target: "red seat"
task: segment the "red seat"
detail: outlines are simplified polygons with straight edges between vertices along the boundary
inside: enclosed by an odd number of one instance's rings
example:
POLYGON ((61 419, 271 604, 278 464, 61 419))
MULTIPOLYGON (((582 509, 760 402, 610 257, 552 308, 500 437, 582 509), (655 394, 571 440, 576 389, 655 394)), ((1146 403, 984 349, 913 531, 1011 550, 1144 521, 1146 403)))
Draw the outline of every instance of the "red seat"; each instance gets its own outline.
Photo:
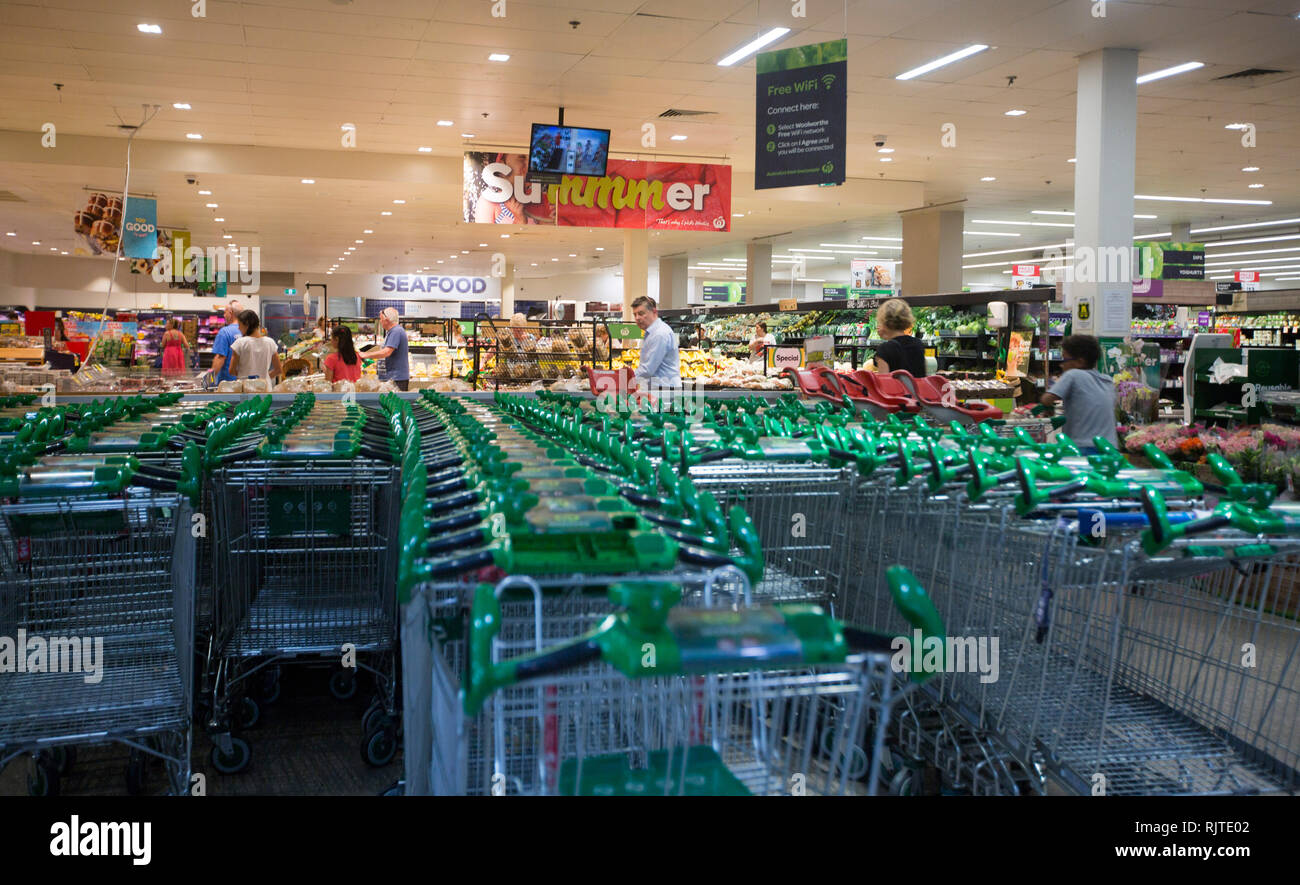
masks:
POLYGON ((865 388, 872 399, 894 409, 912 413, 920 411, 920 406, 912 394, 897 380, 889 376, 858 369, 850 375, 865 388))
POLYGON ((843 393, 836 375, 823 367, 801 368, 788 367, 782 370, 781 375, 790 377, 802 395, 821 398, 836 402, 841 402, 843 393))
POLYGON ((964 424, 974 424, 985 420, 1002 419, 1002 411, 990 405, 978 403, 960 404, 957 399, 956 391, 951 382, 939 375, 916 378, 903 369, 890 373, 904 386, 913 393, 926 411, 945 422, 956 420, 964 424))
POLYGON ((625 367, 615 370, 598 370, 588 366, 587 371, 590 387, 593 394, 598 396, 604 393, 609 393, 617 395, 628 395, 634 393, 637 388, 633 369, 625 367))
POLYGON ((865 408, 876 420, 884 420, 889 415, 899 410, 900 406, 892 402, 888 402, 873 395, 872 391, 851 373, 837 373, 838 380, 845 393, 855 405, 865 408))

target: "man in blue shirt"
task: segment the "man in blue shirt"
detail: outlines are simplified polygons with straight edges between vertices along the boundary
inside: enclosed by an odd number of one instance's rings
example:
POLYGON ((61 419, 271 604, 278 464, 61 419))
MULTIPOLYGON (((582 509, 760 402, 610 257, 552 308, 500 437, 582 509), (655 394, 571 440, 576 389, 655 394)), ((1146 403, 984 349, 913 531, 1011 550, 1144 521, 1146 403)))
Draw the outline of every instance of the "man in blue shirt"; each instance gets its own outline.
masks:
POLYGON ((224 318, 227 324, 218 333, 214 340, 212 369, 217 383, 237 380, 229 371, 233 342, 242 336, 236 319, 239 313, 244 310, 242 303, 236 300, 231 300, 224 309, 224 318))
POLYGON ((640 296, 632 302, 634 319, 644 335, 640 350, 639 364, 634 374, 642 387, 648 387, 652 390, 664 388, 681 388, 680 363, 677 336, 667 324, 658 318, 657 301, 647 296, 640 296))
POLYGON ((364 355, 367 359, 384 359, 383 378, 392 381, 399 390, 405 391, 409 389, 409 352, 406 331, 398 323, 400 315, 396 309, 390 307, 383 310, 379 318, 379 325, 385 332, 384 346, 367 351, 364 355))

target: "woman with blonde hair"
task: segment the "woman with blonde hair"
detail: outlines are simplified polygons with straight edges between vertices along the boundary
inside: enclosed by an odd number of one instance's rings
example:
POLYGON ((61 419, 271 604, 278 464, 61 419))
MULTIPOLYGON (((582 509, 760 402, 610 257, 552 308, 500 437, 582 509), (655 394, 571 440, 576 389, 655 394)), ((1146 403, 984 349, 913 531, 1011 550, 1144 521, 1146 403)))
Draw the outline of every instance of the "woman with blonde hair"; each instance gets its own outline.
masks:
POLYGON ((898 370, 906 370, 915 377, 924 377, 926 373, 924 343, 910 334, 915 324, 914 316, 909 306, 903 299, 891 298, 881 305, 876 314, 876 336, 885 342, 875 350, 875 372, 885 374, 898 370))

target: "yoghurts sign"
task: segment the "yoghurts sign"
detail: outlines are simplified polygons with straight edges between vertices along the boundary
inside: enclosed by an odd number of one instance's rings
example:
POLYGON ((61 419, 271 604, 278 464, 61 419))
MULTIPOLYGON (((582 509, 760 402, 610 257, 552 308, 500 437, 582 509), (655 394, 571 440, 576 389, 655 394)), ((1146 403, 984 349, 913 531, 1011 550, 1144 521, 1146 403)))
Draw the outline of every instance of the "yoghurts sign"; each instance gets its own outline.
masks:
POLYGON ((526 179, 527 160, 524 154, 466 152, 464 161, 465 221, 473 223, 512 224, 544 224, 566 226, 675 230, 729 231, 731 214, 731 167, 724 165, 650 162, 609 159, 605 177, 563 175, 559 184, 543 185, 526 179))
POLYGON ((383 275, 381 281, 381 291, 385 293, 417 293, 429 295, 482 295, 488 290, 488 280, 481 277, 422 275, 383 275))

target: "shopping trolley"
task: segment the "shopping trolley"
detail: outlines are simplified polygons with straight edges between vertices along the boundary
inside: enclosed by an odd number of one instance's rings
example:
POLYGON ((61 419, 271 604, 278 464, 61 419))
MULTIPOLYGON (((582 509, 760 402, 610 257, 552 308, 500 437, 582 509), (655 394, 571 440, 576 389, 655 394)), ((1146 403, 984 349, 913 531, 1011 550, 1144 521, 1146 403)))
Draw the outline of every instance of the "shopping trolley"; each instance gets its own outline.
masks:
POLYGON ((32 754, 36 765, 27 785, 34 795, 56 794, 78 746, 115 743, 129 747, 126 788, 133 794, 145 790, 148 759, 162 759, 172 794, 189 792, 195 544, 188 528, 192 502, 180 493, 132 486, 138 462, 123 456, 45 456, 0 483, 0 545, 0 635, 27 649, 24 665, 0 673, 0 767, 24 752, 32 754))
MULTIPOLYGON (((792 605, 717 610, 677 608, 680 589, 670 584, 617 584, 608 591, 621 610, 585 635, 527 656, 506 658, 496 638, 501 612, 494 589, 482 586, 475 595, 467 677, 459 728, 482 708, 494 735, 491 783, 496 793, 622 795, 873 794, 890 712, 898 697, 927 676, 904 682, 890 665, 894 639, 843 627, 814 606, 792 605), (519 745, 539 746, 541 752, 517 765, 510 754, 519 745)), ((890 573, 901 606, 925 635, 942 636, 943 624, 917 584, 901 568, 890 573)))
MULTIPOLYGON (((218 650, 213 692, 214 768, 226 774, 245 769, 252 749, 232 728, 251 729, 261 716, 255 693, 271 700, 279 694, 279 668, 282 662, 336 663, 328 685, 333 696, 346 700, 356 693, 358 669, 374 676, 380 704, 390 713, 394 710, 397 618, 395 592, 399 471, 388 452, 361 443, 367 418, 356 405, 317 404, 310 394, 301 395, 287 414, 277 415, 256 458, 220 465, 212 476, 217 548, 222 554, 213 606, 213 643, 218 650)), ((370 764, 385 765, 396 752, 396 734, 385 732, 386 740, 366 741, 363 750, 370 764)))

